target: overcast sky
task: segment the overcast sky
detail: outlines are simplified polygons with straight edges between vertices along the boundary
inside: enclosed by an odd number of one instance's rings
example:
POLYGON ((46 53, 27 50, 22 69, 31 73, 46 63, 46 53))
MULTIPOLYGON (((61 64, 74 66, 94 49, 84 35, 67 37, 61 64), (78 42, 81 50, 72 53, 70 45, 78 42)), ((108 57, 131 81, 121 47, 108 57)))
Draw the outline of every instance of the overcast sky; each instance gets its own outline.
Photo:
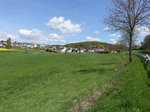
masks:
MULTIPOLYGON (((103 22, 104 18, 107 14, 107 6, 111 6, 111 0, 0 0, 0 40, 5 40, 8 38, 12 38, 13 41, 20 41, 33 42, 43 44, 64 44, 73 42, 86 41, 98 41, 111 43, 115 43, 120 37, 119 33, 115 32, 110 32, 108 27, 103 22)), ((150 30, 144 26, 139 27, 140 34, 139 37, 139 41, 143 40, 144 37, 148 34, 150 34, 150 30)))

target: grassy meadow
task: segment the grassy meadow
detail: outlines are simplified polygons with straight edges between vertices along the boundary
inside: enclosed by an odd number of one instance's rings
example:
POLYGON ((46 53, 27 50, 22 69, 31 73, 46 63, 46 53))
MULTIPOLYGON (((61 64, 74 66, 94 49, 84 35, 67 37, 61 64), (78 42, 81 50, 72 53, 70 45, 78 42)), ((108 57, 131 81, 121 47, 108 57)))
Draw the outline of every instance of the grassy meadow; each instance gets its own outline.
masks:
POLYGON ((0 51, 0 112, 66 112, 82 101, 87 96, 91 95, 95 91, 99 90, 107 83, 109 83, 107 79, 113 79, 113 82, 109 84, 111 84, 111 88, 107 91, 96 101, 94 106, 93 106, 84 112, 150 112, 149 106, 150 107, 148 87, 150 83, 148 79, 148 74, 150 74, 150 66, 145 63, 137 57, 133 55, 133 62, 121 68, 122 64, 129 58, 124 54, 72 54, 51 53, 41 52, 37 50, 29 50, 28 52, 24 51, 0 51))
POLYGON ((91 93, 95 90, 99 88, 106 79, 112 76, 117 73, 116 69, 119 65, 121 63, 127 58, 123 55, 109 54, 58 54, 42 53, 38 51, 34 50, 27 53, 23 51, 13 52, 4 51, 0 52, 0 112, 65 112, 75 105, 76 103, 80 102, 83 98, 91 93))
POLYGON ((150 83, 149 79, 148 79, 150 75, 150 65, 146 64, 144 61, 139 58, 134 56, 133 59, 134 59, 132 63, 127 66, 122 72, 117 75, 121 76, 116 78, 114 84, 113 82, 113 87, 100 98, 99 99, 96 104, 95 106, 85 112, 150 112, 150 100, 149 102, 150 96, 149 88, 150 83), (143 65, 144 63, 144 67, 143 65))

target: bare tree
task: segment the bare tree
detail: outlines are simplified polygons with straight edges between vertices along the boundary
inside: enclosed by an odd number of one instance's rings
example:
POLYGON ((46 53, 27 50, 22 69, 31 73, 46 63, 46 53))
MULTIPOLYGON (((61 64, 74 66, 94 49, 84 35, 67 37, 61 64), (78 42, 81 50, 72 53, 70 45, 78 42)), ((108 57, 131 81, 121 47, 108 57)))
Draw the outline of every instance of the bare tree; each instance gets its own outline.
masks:
POLYGON ((127 35, 129 36, 125 37, 129 40, 129 61, 132 62, 132 55, 131 57, 132 51, 133 38, 135 33, 136 28, 142 26, 149 26, 150 24, 150 0, 111 0, 113 1, 113 5, 112 9, 110 6, 109 10, 109 14, 107 18, 106 16, 105 23, 114 31, 120 31, 121 33, 123 32, 127 35))

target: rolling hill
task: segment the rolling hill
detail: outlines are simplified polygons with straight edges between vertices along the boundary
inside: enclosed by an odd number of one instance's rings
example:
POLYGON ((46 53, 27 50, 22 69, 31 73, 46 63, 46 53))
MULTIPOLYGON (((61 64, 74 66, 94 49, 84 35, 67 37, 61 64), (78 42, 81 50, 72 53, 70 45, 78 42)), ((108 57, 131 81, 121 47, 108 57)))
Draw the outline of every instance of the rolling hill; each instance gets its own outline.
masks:
POLYGON ((120 45, 116 45, 102 42, 94 41, 87 41, 85 42, 80 42, 67 44, 64 46, 68 47, 79 48, 91 49, 89 48, 103 48, 111 50, 122 50, 123 48, 124 47, 120 45))

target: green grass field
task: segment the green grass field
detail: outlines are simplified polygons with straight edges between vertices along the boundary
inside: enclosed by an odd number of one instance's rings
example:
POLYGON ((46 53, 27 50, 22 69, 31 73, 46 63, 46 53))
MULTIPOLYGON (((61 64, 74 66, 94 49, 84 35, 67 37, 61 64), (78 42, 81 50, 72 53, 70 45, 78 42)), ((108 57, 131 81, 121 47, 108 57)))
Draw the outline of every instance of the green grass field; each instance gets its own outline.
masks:
POLYGON ((114 83, 113 82, 113 87, 99 99, 95 106, 85 112, 150 112, 150 100, 149 102, 150 96, 150 91, 149 93, 150 87, 150 82, 148 78, 150 78, 150 65, 146 65, 144 68, 143 64, 145 65, 146 63, 139 58, 134 56, 133 59, 134 59, 132 63, 127 66, 120 74, 117 74, 121 77, 117 77, 114 83))
POLYGON ((120 65, 128 58, 122 54, 58 54, 42 53, 36 50, 31 50, 27 53, 24 51, 12 52, 4 51, 0 52, 0 112, 66 112, 80 102, 87 96, 100 89, 107 81, 111 77, 115 78, 111 89, 106 92, 96 103, 95 106, 86 111, 91 112, 148 112, 149 101, 148 100, 148 79, 147 77, 148 69, 144 68, 143 64, 139 58, 135 57, 133 63, 128 65, 120 71, 120 65))
POLYGON ((101 84, 109 77, 113 76, 117 71, 114 69, 126 58, 122 55, 110 54, 105 55, 95 54, 57 54, 41 53, 37 51, 31 51, 27 54, 23 52, 0 52, 0 112, 65 112, 71 108, 83 98, 91 93, 96 89, 98 89, 101 84))

